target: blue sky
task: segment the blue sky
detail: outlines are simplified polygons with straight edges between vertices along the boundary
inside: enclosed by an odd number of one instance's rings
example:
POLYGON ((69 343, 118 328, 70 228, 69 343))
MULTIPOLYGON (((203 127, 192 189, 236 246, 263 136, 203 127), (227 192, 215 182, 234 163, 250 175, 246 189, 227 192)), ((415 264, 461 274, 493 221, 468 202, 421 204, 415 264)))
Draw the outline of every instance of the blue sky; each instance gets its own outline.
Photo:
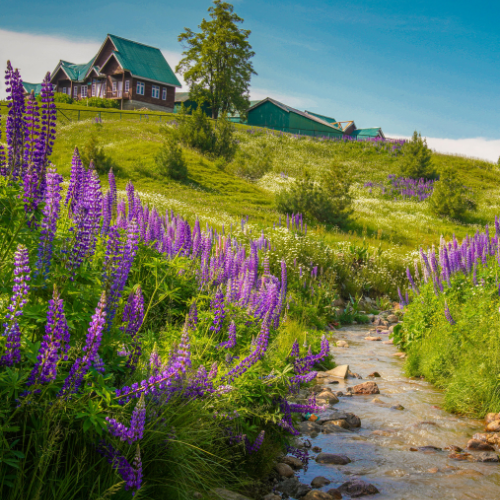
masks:
MULTIPOLYGON (((408 136, 416 129, 426 136, 445 139, 483 138, 496 141, 500 139, 500 26, 500 2, 487 1, 480 4, 458 1, 355 1, 319 0, 312 2, 239 0, 234 2, 236 12, 245 19, 244 27, 253 31, 250 40, 256 53, 254 65, 258 75, 252 81, 252 95, 256 97, 273 96, 297 107, 333 116, 338 120, 354 119, 358 127, 381 126, 388 134, 408 136)), ((109 32, 159 47, 174 59, 183 50, 176 38, 185 26, 195 29, 207 11, 209 1, 185 0, 181 2, 150 0, 146 3, 126 0, 118 2, 87 0, 83 3, 52 0, 39 1, 25 0, 21 2, 3 2, 0 29, 9 32, 62 37, 76 43, 100 43, 109 32)), ((2 48, 0 56, 18 50, 14 43, 2 48)), ((29 51, 29 45, 23 45, 22 51, 29 51)))

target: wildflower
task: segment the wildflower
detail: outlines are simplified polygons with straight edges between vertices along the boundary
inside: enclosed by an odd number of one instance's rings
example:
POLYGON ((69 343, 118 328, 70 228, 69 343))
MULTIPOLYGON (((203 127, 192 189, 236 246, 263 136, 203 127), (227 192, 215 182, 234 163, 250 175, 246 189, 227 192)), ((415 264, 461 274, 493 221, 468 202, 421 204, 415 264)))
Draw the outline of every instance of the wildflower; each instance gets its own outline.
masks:
POLYGON ((446 301, 445 302, 445 306, 444 313, 447 320, 450 324, 451 325, 455 325, 456 323, 452 316, 451 315, 449 308, 446 301))
POLYGON ((119 438, 123 441, 125 441, 131 444, 137 440, 142 439, 145 425, 146 412, 144 394, 142 394, 132 414, 130 422, 130 427, 127 427, 119 422, 115 419, 106 416, 106 420, 108 423, 108 431, 114 436, 119 438))

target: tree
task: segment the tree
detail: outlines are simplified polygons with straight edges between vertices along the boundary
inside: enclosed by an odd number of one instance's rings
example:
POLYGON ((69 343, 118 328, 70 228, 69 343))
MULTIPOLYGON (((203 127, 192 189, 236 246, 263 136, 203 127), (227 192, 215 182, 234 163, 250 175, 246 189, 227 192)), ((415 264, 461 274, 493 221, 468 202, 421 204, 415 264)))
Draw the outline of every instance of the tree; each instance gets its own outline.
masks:
POLYGON ((158 170, 161 175, 174 180, 183 181, 188 178, 188 171, 187 166, 182 154, 182 149, 178 143, 172 135, 167 135, 163 144, 155 158, 155 160, 158 170))
POLYGON ((446 216, 456 219, 460 219, 464 214, 466 210, 473 210, 476 206, 470 195, 470 191, 459 181, 454 170, 450 167, 446 167, 441 170, 439 180, 435 182, 432 196, 429 199, 429 205, 432 212, 436 215, 442 217, 446 216))
POLYGON ((436 172, 432 163, 432 153, 428 146, 425 138, 423 139, 420 133, 415 131, 411 140, 406 143, 402 148, 403 152, 401 167, 401 172, 403 176, 409 177, 415 179, 423 178, 428 179, 436 178, 436 172))
POLYGON ((238 28, 237 23, 242 23, 243 19, 234 13, 232 5, 221 0, 214 0, 213 4, 208 10, 211 20, 204 19, 199 26, 201 33, 195 33, 189 28, 179 35, 178 40, 186 46, 182 58, 175 70, 181 73, 190 87, 190 98, 199 103, 207 102, 212 110, 212 118, 216 119, 221 113, 229 113, 237 111, 244 116, 249 106, 249 87, 252 74, 256 74, 251 61, 254 54, 248 40, 251 31, 238 28))

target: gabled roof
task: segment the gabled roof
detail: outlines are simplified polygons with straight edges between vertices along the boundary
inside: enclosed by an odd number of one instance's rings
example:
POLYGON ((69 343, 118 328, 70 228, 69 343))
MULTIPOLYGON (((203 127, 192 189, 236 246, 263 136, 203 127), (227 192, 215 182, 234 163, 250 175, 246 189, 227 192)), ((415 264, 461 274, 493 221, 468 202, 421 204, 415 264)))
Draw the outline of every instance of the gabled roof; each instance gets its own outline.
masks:
POLYGON ((385 136, 382 131, 382 130, 379 126, 375 128, 357 129, 352 132, 351 136, 362 137, 380 137, 385 138, 385 136))
POLYGON ((252 110, 266 102, 270 102, 280 108, 289 113, 294 113, 304 117, 328 127, 334 129, 338 132, 339 128, 335 125, 324 120, 312 113, 307 112, 303 112, 282 103, 274 99, 268 97, 258 102, 254 105, 249 108, 248 111, 252 110))
POLYGON ((348 121, 336 122, 335 124, 340 130, 345 131, 351 127, 352 126, 353 126, 355 130, 356 128, 354 121, 350 120, 348 121))
POLYGON ((35 95, 39 95, 41 91, 42 84, 40 83, 32 83, 24 82, 23 80, 23 85, 25 92, 29 94, 33 90, 35 95))
POLYGON ((92 66, 94 59, 85 64, 76 64, 66 61, 60 60, 58 64, 52 73, 52 77, 55 76, 59 69, 61 69, 67 75, 68 79, 76 82, 80 82, 84 80, 88 71, 92 66))
POLYGON ((110 57, 115 57, 123 70, 130 72, 133 77, 174 86, 181 87, 181 84, 167 62, 165 58, 159 49, 113 35, 108 34, 106 39, 99 52, 101 51, 109 37, 116 50, 111 53, 110 57))
POLYGON ((322 115, 308 111, 306 109, 305 113, 312 115, 325 121, 332 124, 337 122, 338 121, 333 118, 331 118, 324 115, 322 115))

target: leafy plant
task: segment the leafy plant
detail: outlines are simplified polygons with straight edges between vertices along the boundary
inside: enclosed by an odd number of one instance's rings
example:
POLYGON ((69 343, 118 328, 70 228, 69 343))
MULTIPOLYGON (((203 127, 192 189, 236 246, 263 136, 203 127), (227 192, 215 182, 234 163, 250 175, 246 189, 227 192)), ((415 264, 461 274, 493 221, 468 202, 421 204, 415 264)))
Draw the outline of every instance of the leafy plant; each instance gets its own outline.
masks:
POLYGON ((158 173, 162 176, 175 180, 182 181, 186 180, 188 176, 188 172, 187 165, 183 157, 182 150, 179 144, 171 134, 167 134, 161 148, 155 158, 158 173))
POLYGON ((425 138, 422 138, 421 134, 415 131, 411 139, 402 146, 403 155, 401 159, 400 168, 402 176, 409 177, 415 179, 432 179, 437 177, 436 172, 432 160, 432 153, 428 146, 425 138))

